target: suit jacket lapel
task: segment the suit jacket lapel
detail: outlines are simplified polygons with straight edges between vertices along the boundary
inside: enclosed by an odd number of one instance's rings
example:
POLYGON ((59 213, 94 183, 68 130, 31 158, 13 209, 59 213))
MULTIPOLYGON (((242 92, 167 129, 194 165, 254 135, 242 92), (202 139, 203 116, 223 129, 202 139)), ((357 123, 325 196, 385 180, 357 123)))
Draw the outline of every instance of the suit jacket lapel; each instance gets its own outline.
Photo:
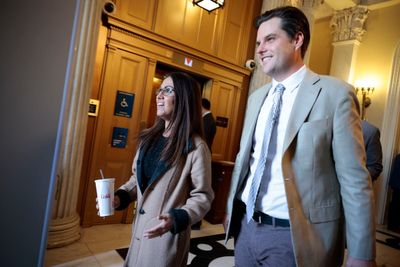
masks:
POLYGON ((293 106, 289 119, 285 135, 283 147, 283 151, 286 151, 298 132, 302 124, 306 121, 307 117, 311 110, 316 100, 321 89, 321 85, 319 84, 320 78, 318 75, 308 70, 304 79, 300 86, 295 100, 293 106))
POLYGON ((237 161, 238 165, 241 165, 238 168, 240 173, 238 177, 239 177, 238 186, 237 188, 241 188, 244 181, 247 173, 249 169, 248 166, 252 149, 253 143, 253 139, 256 125, 259 114, 266 97, 268 93, 272 86, 272 83, 270 83, 258 89, 251 95, 251 99, 248 103, 246 114, 244 127, 242 132, 241 143, 240 145, 241 149, 240 156, 237 161))

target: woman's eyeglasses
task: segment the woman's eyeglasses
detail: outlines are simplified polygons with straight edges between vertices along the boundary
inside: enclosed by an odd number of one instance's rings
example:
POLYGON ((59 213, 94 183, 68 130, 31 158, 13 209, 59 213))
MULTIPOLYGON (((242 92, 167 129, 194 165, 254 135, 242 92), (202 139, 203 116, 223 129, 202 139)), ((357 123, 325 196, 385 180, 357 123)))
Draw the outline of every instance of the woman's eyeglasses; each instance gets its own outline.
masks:
POLYGON ((156 96, 157 95, 161 93, 164 96, 171 96, 175 90, 174 89, 172 86, 165 86, 167 87, 157 89, 155 92, 156 96))

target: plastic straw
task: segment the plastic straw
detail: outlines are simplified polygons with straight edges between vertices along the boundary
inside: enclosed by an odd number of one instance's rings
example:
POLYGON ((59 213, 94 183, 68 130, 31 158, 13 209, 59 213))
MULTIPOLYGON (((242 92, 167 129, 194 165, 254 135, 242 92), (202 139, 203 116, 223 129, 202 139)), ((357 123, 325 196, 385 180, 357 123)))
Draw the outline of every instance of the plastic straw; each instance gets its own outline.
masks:
POLYGON ((100 169, 100 173, 103 180, 104 179, 104 175, 103 174, 102 169, 100 169))

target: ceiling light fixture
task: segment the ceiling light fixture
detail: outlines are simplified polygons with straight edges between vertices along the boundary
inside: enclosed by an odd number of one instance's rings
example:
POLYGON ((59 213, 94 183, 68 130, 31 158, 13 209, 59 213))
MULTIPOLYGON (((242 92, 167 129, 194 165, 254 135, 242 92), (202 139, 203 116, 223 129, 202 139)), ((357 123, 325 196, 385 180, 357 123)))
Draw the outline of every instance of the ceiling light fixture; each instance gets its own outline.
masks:
POLYGON ((223 7, 224 4, 224 0, 193 0, 193 4, 198 6, 210 12, 216 9, 223 7))

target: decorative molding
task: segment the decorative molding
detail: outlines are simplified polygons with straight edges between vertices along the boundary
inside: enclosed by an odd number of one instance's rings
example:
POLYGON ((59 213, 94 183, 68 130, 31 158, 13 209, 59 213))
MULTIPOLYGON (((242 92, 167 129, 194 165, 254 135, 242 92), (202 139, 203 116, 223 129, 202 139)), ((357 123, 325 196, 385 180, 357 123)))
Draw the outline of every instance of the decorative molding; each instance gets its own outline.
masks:
POLYGON ((294 6, 302 9, 303 8, 318 8, 322 3, 323 5, 324 0, 264 0, 263 3, 262 8, 262 12, 281 6, 294 6))
POLYGON ((334 42, 349 40, 356 40, 361 41, 363 35, 366 31, 364 28, 364 23, 367 18, 369 11, 367 7, 363 6, 353 6, 355 7, 346 8, 342 10, 335 11, 331 21, 330 25, 332 29, 333 41, 334 42))
POLYGON ((299 8, 310 8, 314 9, 319 7, 322 3, 323 5, 324 0, 288 0, 284 2, 289 2, 290 5, 295 6, 299 8))
POLYGON ((355 39, 350 40, 338 41, 331 44, 335 47, 340 46, 353 45, 360 46, 361 42, 355 39))
POLYGON ((53 219, 50 226, 49 225, 48 235, 47 248, 57 248, 65 246, 70 244, 80 239, 80 217, 76 214, 63 218, 57 219, 53 219))
POLYGON ((127 35, 140 40, 145 41, 149 41, 149 39, 142 36, 138 34, 132 32, 120 27, 112 25, 110 25, 110 29, 114 31, 116 31, 127 35))
POLYGON ((111 29, 112 31, 122 33, 139 40, 170 50, 183 52, 189 56, 198 58, 202 60, 208 61, 229 69, 240 74, 240 75, 250 76, 250 71, 243 66, 240 66, 236 64, 229 62, 214 55, 207 53, 201 51, 186 45, 170 39, 155 33, 148 31, 136 26, 125 22, 118 19, 110 16, 107 22, 107 27, 111 29))
POLYGON ((134 50, 141 55, 154 60, 157 62, 162 62, 173 66, 177 66, 182 69, 186 69, 190 71, 195 70, 191 66, 190 68, 174 61, 174 59, 178 54, 182 57, 188 57, 203 65, 203 67, 197 69, 201 74, 210 77, 216 77, 231 84, 237 85, 238 83, 242 84, 244 76, 250 76, 250 72, 248 69, 236 66, 235 69, 229 68, 227 64, 222 69, 221 67, 220 60, 210 57, 202 57, 204 54, 193 52, 190 49, 182 50, 178 47, 166 44, 165 42, 159 43, 155 40, 146 36, 142 36, 138 33, 129 31, 130 30, 121 28, 116 25, 110 25, 110 31, 108 36, 107 47, 124 49, 128 51, 132 51, 134 50))

